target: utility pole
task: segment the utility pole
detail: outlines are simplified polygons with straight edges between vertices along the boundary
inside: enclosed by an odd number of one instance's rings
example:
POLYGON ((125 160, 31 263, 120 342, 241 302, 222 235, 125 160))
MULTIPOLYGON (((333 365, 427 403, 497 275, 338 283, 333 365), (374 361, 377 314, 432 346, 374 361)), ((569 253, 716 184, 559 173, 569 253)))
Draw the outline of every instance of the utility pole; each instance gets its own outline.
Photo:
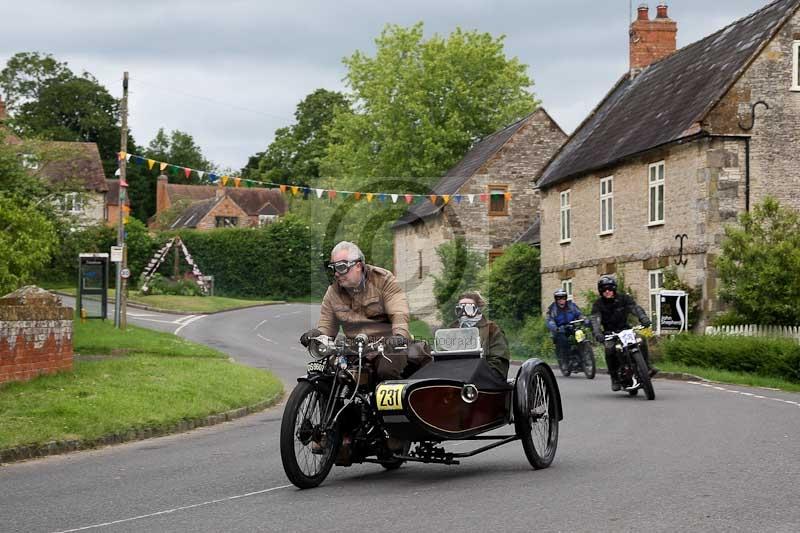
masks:
POLYGON ((124 208, 127 197, 126 166, 127 160, 127 126, 128 104, 128 73, 126 70, 123 77, 123 94, 121 104, 121 138, 119 164, 119 211, 117 245, 123 247, 123 254, 122 261, 117 263, 116 276, 115 315, 115 326, 120 329, 125 330, 126 326, 126 306, 125 289, 127 282, 127 276, 121 276, 124 269, 127 273, 127 250, 125 244, 125 229, 124 220, 126 213, 124 208))

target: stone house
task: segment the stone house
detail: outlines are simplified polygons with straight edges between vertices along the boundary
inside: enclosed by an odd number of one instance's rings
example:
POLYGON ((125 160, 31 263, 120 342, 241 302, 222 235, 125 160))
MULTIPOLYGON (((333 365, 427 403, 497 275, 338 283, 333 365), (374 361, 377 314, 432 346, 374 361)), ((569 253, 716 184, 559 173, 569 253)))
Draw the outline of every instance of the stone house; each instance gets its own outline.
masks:
POLYGON ((505 248, 527 233, 527 242, 538 242, 538 236, 526 231, 534 227, 539 200, 533 186, 533 180, 567 136, 542 107, 523 119, 477 142, 461 160, 447 172, 430 192, 440 198, 435 204, 428 199, 411 207, 404 216, 393 224, 394 273, 407 295, 412 314, 432 324, 438 321, 433 289, 433 275, 440 275, 443 268, 435 251, 438 246, 462 235, 472 250, 485 254, 489 260, 501 254, 505 248), (441 195, 449 195, 450 199, 446 204, 441 200, 441 195))
POLYGON ((161 175, 158 179, 157 187, 156 214, 149 225, 153 226, 158 215, 176 205, 185 207, 170 224, 169 229, 187 228, 210 229, 217 227, 255 227, 270 223, 287 212, 287 203, 282 193, 277 189, 251 188, 237 188, 217 186, 170 184, 166 175, 161 175))
POLYGON ((675 268, 682 281, 702 290, 702 324, 720 308, 715 264, 726 226, 769 194, 785 205, 800 209, 800 174, 793 156, 800 148, 800 0, 778 0, 697 42, 676 51, 677 23, 668 17, 666 5, 658 5, 656 18, 650 20, 647 5, 639 6, 638 19, 631 24, 630 69, 578 127, 536 179, 541 196, 542 294, 562 286, 580 302, 582 291, 594 291, 600 274, 624 273, 626 284, 633 289, 640 303, 653 313, 665 268, 675 268))

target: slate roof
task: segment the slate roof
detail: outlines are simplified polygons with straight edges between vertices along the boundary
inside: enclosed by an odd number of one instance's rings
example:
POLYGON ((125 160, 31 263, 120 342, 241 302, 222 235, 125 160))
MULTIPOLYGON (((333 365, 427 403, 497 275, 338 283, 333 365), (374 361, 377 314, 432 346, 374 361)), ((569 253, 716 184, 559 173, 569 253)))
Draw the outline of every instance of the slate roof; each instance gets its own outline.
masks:
POLYGON ((700 123, 736 81, 753 59, 798 7, 800 0, 776 0, 759 10, 694 43, 683 48, 645 68, 633 79, 626 73, 570 137, 543 170, 537 181, 539 188, 543 189, 658 146, 705 132, 701 130, 700 123))
POLYGON ((519 236, 514 241, 514 243, 523 243, 538 247, 541 243, 540 234, 540 217, 538 214, 534 219, 532 225, 528 228, 519 236))
MULTIPOLYGON (((226 194, 232 199, 250 216, 255 216, 264 205, 268 203, 272 204, 278 212, 277 214, 283 214, 287 211, 286 201, 283 194, 277 189, 251 188, 225 188, 226 194)), ((175 203, 178 199, 188 199, 193 201, 204 200, 216 197, 217 186, 173 184, 168 183, 166 187, 171 203, 175 203)))
MULTIPOLYGON (((451 195, 456 193, 485 163, 489 161, 522 126, 535 114, 540 111, 545 112, 543 108, 538 108, 537 110, 516 122, 478 141, 457 164, 450 168, 431 190, 430 195, 451 195)), ((423 202, 414 205, 399 219, 392 225, 393 229, 438 213, 442 209, 442 205, 434 205, 427 197, 423 202)))
POLYGON ((225 197, 218 198, 214 197, 209 199, 197 201, 188 206, 171 225, 169 229, 190 228, 195 228, 200 221, 213 209, 216 204, 225 197))
POLYGON ((57 158, 44 164, 41 170, 42 175, 55 182, 61 182, 74 180, 82 183, 86 189, 101 192, 107 192, 106 180, 98 148, 95 143, 83 142, 72 142, 46 141, 45 145, 48 150, 53 149, 52 157, 57 158))

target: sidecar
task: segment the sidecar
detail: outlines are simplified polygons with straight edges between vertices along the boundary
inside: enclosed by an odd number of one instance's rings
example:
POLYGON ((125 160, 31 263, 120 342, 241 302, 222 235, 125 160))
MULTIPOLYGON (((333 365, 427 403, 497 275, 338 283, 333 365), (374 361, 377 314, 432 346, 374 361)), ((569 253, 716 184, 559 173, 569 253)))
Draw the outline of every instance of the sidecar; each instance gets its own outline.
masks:
POLYGON ((537 359, 530 359, 524 362, 513 379, 505 380, 489 367, 484 358, 478 328, 438 329, 434 342, 433 361, 404 380, 384 381, 377 386, 375 396, 376 407, 384 427, 392 438, 419 444, 406 454, 396 456, 403 460, 457 464, 459 458, 471 456, 520 438, 533 468, 544 468, 551 463, 556 450, 559 421, 563 419, 560 394, 550 366, 537 359), (490 440, 494 442, 469 452, 461 453, 446 452, 439 444, 449 440, 490 440), (515 432, 511 435, 485 435, 493 430, 514 423, 515 432))

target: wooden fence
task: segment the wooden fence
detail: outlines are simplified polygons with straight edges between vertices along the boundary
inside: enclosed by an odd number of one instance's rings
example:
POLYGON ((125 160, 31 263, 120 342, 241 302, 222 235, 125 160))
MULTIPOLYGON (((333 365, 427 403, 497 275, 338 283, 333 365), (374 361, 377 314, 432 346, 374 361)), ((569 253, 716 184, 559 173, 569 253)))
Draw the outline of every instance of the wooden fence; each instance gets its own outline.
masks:
POLYGON ((735 326, 712 326, 706 327, 705 335, 733 335, 753 337, 768 337, 791 338, 800 343, 800 326, 775 326, 753 325, 739 325, 735 326))

